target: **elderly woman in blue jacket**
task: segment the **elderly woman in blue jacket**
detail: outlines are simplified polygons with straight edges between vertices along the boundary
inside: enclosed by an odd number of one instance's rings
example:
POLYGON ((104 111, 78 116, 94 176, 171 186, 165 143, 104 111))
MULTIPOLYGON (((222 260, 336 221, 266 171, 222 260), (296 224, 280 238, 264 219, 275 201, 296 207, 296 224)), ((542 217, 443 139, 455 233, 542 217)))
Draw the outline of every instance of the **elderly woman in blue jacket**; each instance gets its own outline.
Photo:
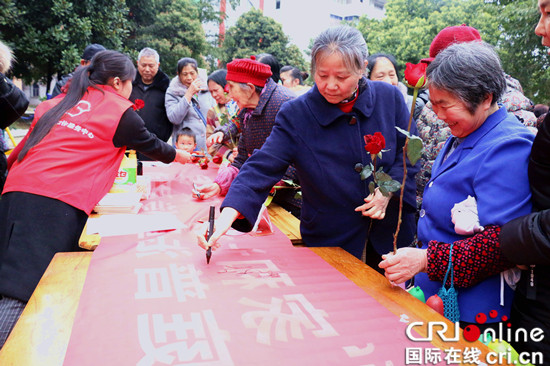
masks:
MULTIPOLYGON (((377 190, 370 195, 368 186, 372 178, 362 180, 355 167, 358 163, 365 165, 371 163, 371 156, 365 149, 364 135, 381 132, 385 138, 387 150, 377 162, 377 169, 381 168, 395 180, 401 181, 404 174, 402 152, 406 137, 396 130, 396 126, 407 129, 409 114, 402 96, 397 88, 387 83, 370 81, 365 78, 367 47, 362 35, 354 28, 343 26, 328 29, 318 36, 312 50, 312 71, 316 84, 309 92, 284 104, 277 115, 275 125, 265 144, 248 159, 233 182, 222 205, 222 211, 216 223, 216 229, 209 242, 198 234, 199 246, 216 249, 220 246, 219 238, 233 225, 236 229, 244 231, 250 230, 270 189, 283 175, 289 165, 294 164, 302 190, 301 235, 307 246, 340 246, 358 258, 364 256, 377 266, 381 254, 391 251, 396 226, 399 202, 399 194, 387 197, 377 190)), ((404 218, 398 240, 400 246, 411 244, 414 231, 414 175, 417 169, 408 165, 408 180, 404 194, 404 218)))
MULTIPOLYGON (((450 127, 452 135, 446 142, 434 163, 431 177, 426 187, 418 225, 418 239, 424 244, 422 249, 426 249, 431 240, 447 243, 451 243, 466 237, 456 232, 451 217, 451 211, 454 205, 463 201, 470 196, 476 198, 479 221, 483 227, 490 224, 501 225, 531 211, 530 193, 527 166, 534 135, 503 107, 496 102, 505 90, 506 84, 498 56, 491 47, 481 42, 454 44, 440 53, 428 67, 427 74, 430 96, 434 111, 450 127)), ((501 275, 497 274, 467 288, 458 289, 458 304, 461 328, 476 322, 476 314, 497 310, 499 317, 488 319, 484 327, 495 327, 504 315, 509 317, 514 292, 501 275)), ((415 267, 425 267, 427 262, 426 251, 412 249, 398 252, 396 256, 389 256, 381 265, 386 271, 386 278, 401 283, 402 274, 415 267)), ((424 292, 426 299, 436 293, 442 286, 442 281, 431 281, 425 272, 415 276, 415 282, 424 292)), ((462 269, 454 267, 454 278, 460 278, 462 269)), ((481 265, 481 258, 477 258, 475 262, 481 265)), ((453 257, 452 264, 459 258, 453 257)), ((485 253, 485 258, 492 253, 485 253)))
POLYGON ((176 138, 179 132, 185 127, 189 127, 196 136, 197 144, 197 150, 206 151, 206 128, 207 122, 206 118, 208 110, 215 105, 213 98, 207 90, 202 90, 206 81, 201 80, 198 76, 198 66, 196 60, 192 58, 183 58, 178 61, 177 68, 177 76, 172 79, 165 95, 165 105, 168 118, 173 125, 172 142, 175 147, 176 138))

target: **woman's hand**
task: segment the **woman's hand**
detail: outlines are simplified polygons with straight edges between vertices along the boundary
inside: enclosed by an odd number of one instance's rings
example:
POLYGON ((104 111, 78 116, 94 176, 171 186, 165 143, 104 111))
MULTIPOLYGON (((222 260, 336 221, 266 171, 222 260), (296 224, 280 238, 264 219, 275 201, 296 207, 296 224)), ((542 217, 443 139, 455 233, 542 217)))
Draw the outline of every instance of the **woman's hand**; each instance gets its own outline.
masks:
POLYGON ((204 200, 208 199, 217 195, 221 192, 221 189, 218 183, 211 183, 203 185, 198 185, 194 184, 193 197, 198 198, 204 200))
POLYGON ((383 260, 379 265, 380 268, 385 269, 385 276, 392 284, 400 284, 410 279, 420 272, 425 272, 427 269, 427 251, 422 249, 406 247, 404 248, 399 248, 395 255, 392 253, 382 256, 383 260))
POLYGON ((179 163, 184 164, 188 163, 191 159, 191 154, 188 152, 180 149, 176 149, 176 156, 174 160, 175 162, 179 163))
POLYGON ((192 97, 197 93, 199 92, 202 84, 202 82, 200 78, 197 78, 190 84, 185 94, 185 98, 186 98, 188 102, 190 102, 192 97))
POLYGON ((218 249, 220 245, 217 240, 228 231, 232 224, 239 215, 239 212, 234 209, 230 207, 225 207, 218 218, 215 222, 214 228, 215 228, 214 232, 207 243, 206 239, 209 223, 207 222, 200 226, 199 230, 195 233, 198 241, 199 246, 206 250, 210 247, 214 250, 218 249))
POLYGON ((381 220, 384 219, 387 206, 392 195, 391 192, 387 197, 382 194, 378 188, 376 188, 374 194, 370 194, 365 200, 364 198, 365 204, 356 208, 355 207, 355 211, 361 211, 363 216, 371 217, 369 218, 373 219, 377 219, 381 220))
POLYGON ((233 163, 238 154, 238 148, 236 147, 234 147, 231 154, 228 157, 229 162, 233 163))
POLYGON ((223 139, 223 132, 215 132, 207 138, 206 143, 207 147, 209 147, 213 145, 214 143, 221 144, 223 139))

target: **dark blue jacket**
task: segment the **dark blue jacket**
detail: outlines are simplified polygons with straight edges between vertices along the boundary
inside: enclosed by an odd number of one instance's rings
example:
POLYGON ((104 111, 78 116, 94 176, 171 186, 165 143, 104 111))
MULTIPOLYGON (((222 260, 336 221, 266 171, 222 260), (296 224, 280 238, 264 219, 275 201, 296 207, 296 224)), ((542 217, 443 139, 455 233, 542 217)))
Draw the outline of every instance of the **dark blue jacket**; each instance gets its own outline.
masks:
MULTIPOLYGON (((315 86, 309 92, 284 104, 277 115, 275 125, 265 144, 248 159, 233 182, 221 207, 232 207, 244 215, 245 219, 235 221, 234 228, 247 232, 255 221, 259 210, 270 189, 283 175, 290 164, 294 164, 302 188, 303 200, 301 219, 301 235, 307 246, 340 246, 357 257, 361 256, 367 237, 370 219, 353 210, 364 203, 364 198, 369 195, 368 185, 372 178, 362 181, 354 168, 357 163, 367 164, 371 162, 370 156, 364 149, 364 135, 380 132, 385 136, 387 152, 377 162, 377 168, 381 167, 400 183, 403 177, 402 150, 406 137, 396 130, 395 125, 407 130, 409 114, 401 93, 397 88, 385 83, 368 81, 364 77, 360 82, 359 94, 351 113, 343 113, 338 106, 327 102, 315 86)), ((391 251, 399 203, 399 194, 395 194, 388 206, 385 220, 374 220, 369 237, 378 253, 391 251)), ((411 244, 414 231, 415 184, 414 175, 418 169, 409 165, 402 225, 398 242, 400 246, 411 244)), ((414 122, 411 133, 416 134, 414 122)))

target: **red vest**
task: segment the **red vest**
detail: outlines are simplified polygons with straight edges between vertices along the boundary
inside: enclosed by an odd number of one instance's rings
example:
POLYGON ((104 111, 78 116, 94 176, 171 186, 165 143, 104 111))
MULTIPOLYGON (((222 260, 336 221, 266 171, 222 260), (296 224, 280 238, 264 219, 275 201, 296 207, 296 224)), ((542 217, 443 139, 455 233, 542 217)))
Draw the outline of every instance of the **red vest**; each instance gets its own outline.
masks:
MULTIPOLYGON (((109 86, 101 86, 103 93, 90 87, 79 103, 62 116, 60 120, 38 144, 31 148, 21 162, 14 162, 9 172, 5 185, 4 192, 17 191, 35 194, 60 200, 89 214, 97 203, 110 189, 116 176, 126 147, 116 148, 113 144, 113 137, 122 115, 133 103, 119 95, 109 86)), ((63 99, 57 98, 41 103, 37 108, 31 130, 42 115, 63 99)))

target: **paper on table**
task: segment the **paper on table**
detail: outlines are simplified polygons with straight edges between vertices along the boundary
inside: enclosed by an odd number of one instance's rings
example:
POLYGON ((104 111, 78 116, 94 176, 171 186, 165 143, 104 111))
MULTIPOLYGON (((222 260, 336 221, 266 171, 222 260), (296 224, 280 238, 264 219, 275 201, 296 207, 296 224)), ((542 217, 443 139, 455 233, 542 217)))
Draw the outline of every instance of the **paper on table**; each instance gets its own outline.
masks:
POLYGON ((116 214, 88 219, 87 228, 87 235, 98 234, 103 237, 108 236, 126 235, 135 234, 152 231, 157 231, 181 229, 188 227, 178 219, 176 215, 167 213, 159 213, 157 214, 143 214, 139 215, 131 214, 116 214))
POLYGON ((133 192, 108 193, 96 204, 99 206, 121 206, 132 207, 136 205, 140 201, 142 193, 140 192, 135 192, 135 187, 133 192))
POLYGON ((114 214, 137 214, 140 210, 142 206, 141 202, 136 204, 137 205, 131 206, 103 206, 97 205, 94 207, 94 211, 99 214, 101 215, 114 214))

